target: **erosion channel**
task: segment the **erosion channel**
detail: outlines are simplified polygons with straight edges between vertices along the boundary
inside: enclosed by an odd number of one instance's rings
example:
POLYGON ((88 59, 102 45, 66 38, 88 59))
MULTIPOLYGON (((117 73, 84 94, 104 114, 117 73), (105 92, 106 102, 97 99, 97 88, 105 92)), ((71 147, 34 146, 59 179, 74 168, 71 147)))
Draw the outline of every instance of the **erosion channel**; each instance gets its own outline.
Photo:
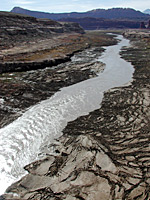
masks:
POLYGON ((50 144, 57 138, 62 135, 62 131, 69 121, 73 121, 75 119, 99 108, 103 97, 104 92, 110 89, 128 84, 132 79, 132 75, 134 70, 131 64, 120 57, 119 52, 123 46, 129 46, 129 41, 121 36, 116 37, 121 41, 116 45, 110 46, 105 48, 105 51, 99 59, 99 60, 105 64, 104 71, 98 74, 97 78, 92 78, 62 89, 50 98, 32 107, 28 110, 19 118, 12 123, 0 130, 0 158, 1 162, 0 169, 0 173, 1 195, 8 186, 22 177, 25 173, 23 167, 33 161, 39 159, 39 155, 43 156, 51 151, 50 144))

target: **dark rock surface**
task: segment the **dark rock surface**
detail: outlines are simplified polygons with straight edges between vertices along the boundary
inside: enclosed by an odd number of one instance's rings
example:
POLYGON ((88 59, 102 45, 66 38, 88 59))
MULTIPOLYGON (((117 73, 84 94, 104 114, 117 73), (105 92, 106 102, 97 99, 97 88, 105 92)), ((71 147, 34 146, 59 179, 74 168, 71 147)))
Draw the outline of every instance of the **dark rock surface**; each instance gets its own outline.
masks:
MULTIPOLYGON (((92 200, 110 200, 125 199, 129 200, 133 199, 146 200, 150 199, 150 155, 150 95, 150 75, 149 71, 150 39, 136 39, 131 43, 134 45, 129 48, 124 48, 122 52, 122 56, 133 64, 135 68, 133 80, 130 85, 119 88, 115 88, 105 93, 101 108, 68 124, 64 131, 64 135, 56 141, 57 142, 49 147, 51 152, 48 156, 25 167, 29 174, 8 188, 7 192, 13 192, 18 194, 18 199, 38 200, 45 199, 49 199, 54 200, 58 199, 75 200, 81 199, 92 200)), ((5 195, 6 199, 10 198, 13 199, 13 196, 5 195)))

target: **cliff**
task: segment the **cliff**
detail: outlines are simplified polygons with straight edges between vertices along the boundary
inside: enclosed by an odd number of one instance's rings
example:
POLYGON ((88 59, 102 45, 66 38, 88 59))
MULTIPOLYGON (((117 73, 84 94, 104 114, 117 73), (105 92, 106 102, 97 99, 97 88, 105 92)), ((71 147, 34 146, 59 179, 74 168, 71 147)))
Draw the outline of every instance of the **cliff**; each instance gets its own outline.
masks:
POLYGON ((70 59, 70 57, 74 51, 77 51, 81 48, 75 48, 66 52, 52 56, 50 50, 56 46, 63 44, 64 46, 65 41, 61 41, 68 36, 68 40, 66 43, 69 42, 69 36, 74 34, 76 38, 80 38, 84 31, 77 23, 57 22, 53 20, 47 19, 38 19, 33 17, 17 14, 4 12, 0 12, 0 73, 10 71, 24 71, 34 69, 43 68, 49 66, 55 65, 61 62, 65 62, 70 59))

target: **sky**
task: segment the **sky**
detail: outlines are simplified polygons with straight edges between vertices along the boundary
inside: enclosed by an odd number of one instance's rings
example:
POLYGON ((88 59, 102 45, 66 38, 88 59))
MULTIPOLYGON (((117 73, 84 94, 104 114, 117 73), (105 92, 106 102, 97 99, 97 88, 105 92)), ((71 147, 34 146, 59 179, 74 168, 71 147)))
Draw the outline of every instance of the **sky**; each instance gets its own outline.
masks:
POLYGON ((53 13, 68 12, 84 12, 90 10, 101 8, 107 9, 110 8, 115 7, 132 8, 136 10, 145 11, 143 10, 150 9, 150 0, 0 0, 0 10, 3 11, 10 11, 14 6, 20 7, 31 10, 47 12, 53 13))

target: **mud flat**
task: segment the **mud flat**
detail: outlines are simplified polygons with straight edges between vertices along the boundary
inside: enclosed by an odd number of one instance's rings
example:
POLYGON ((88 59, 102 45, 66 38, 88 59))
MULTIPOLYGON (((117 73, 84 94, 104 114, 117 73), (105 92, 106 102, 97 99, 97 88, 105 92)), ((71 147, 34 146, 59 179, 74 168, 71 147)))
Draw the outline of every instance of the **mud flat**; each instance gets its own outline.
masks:
MULTIPOLYGON (((120 134, 120 131, 115 133, 117 126, 114 122, 116 120, 120 120, 121 126, 126 126, 126 120, 125 116, 119 116, 120 109, 116 110, 118 111, 117 115, 112 110, 112 106, 109 101, 119 90, 120 99, 123 99, 122 94, 120 95, 121 91, 129 87, 130 86, 116 89, 113 91, 106 93, 104 100, 102 104, 102 108, 91 113, 87 116, 82 117, 68 124, 68 125, 64 131, 64 135, 51 147, 55 153, 40 161, 31 164, 25 167, 30 174, 17 183, 8 188, 7 192, 11 192, 19 194, 21 198, 36 199, 43 199, 41 198, 50 199, 65 199, 69 198, 78 199, 98 199, 100 195, 101 197, 107 199, 113 198, 113 193, 114 189, 111 189, 118 183, 121 188, 121 183, 120 172, 119 163, 113 151, 113 144, 114 140, 110 141, 109 137, 114 138, 113 133, 118 136, 116 143, 120 144, 119 139, 124 139, 122 137, 118 138, 120 134), (109 98, 105 98, 107 94, 109 94, 109 98), (39 184, 43 183, 43 185, 39 184)), ((117 100, 113 99, 112 103, 117 107, 119 98, 117 96, 117 100)), ((11 197, 7 196, 6 199, 11 197)), ((115 190, 118 196, 117 191, 115 190)))
MULTIPOLYGON (((24 168, 30 173, 24 178, 15 184, 8 188, 7 192, 19 193, 23 198, 31 200, 50 199, 54 200, 59 199, 75 200, 76 199, 97 200, 102 199, 118 199, 127 200, 135 199, 146 200, 150 198, 150 190, 149 186, 150 182, 150 124, 149 120, 150 116, 150 72, 149 60, 150 54, 150 40, 148 39, 134 40, 131 47, 123 49, 121 53, 122 57, 134 64, 135 70, 132 83, 130 85, 119 88, 115 88, 105 93, 101 108, 96 110, 88 115, 81 117, 74 121, 69 123, 63 132, 65 134, 51 146, 52 154, 41 160, 34 162, 24 168)), ((6 199, 11 197, 6 195, 6 199)), ((16 199, 21 198, 16 196, 16 199)))
MULTIPOLYGON (((51 96, 62 87, 70 85, 95 76, 99 73, 104 70, 104 65, 98 60, 103 50, 102 45, 104 44, 108 45, 116 43, 116 39, 111 36, 108 36, 100 32, 94 33, 95 32, 84 35, 84 40, 89 41, 90 45, 89 47, 75 54, 71 57, 71 61, 55 66, 42 69, 33 70, 22 72, 17 72, 3 73, 1 76, 1 82, 2 86, 1 91, 2 96, 0 104, 1 110, 6 112, 1 112, 3 126, 12 121, 21 115, 26 110, 23 108, 27 108, 31 105, 33 105, 41 100, 51 96), (97 35, 98 39, 95 36, 97 35)), ((1 176, 0 178, 3 184, 0 191, 1 194, 12 182, 12 178, 14 180, 24 172, 23 167, 34 160, 37 155, 39 150, 34 151, 30 150, 39 147, 46 135, 52 128, 55 136, 55 123, 59 125, 59 115, 55 122, 57 115, 57 109, 55 109, 57 102, 60 103, 59 108, 60 112, 62 110, 64 115, 66 111, 61 109, 64 100, 67 107, 68 103, 72 107, 69 102, 71 102, 73 97, 71 99, 64 96, 58 101, 55 102, 50 109, 51 102, 46 109, 45 104, 43 108, 39 113, 40 115, 37 120, 35 116, 31 117, 30 113, 26 122, 27 127, 23 128, 25 124, 22 124, 18 130, 14 129, 12 123, 11 133, 8 133, 5 128, 0 130, 1 134, 0 156, 1 158, 1 176), (43 120, 43 117, 41 119, 41 114, 47 114, 43 116, 48 117, 39 127, 38 120, 43 120), (40 133, 35 134, 35 138, 33 135, 38 129, 40 133), (17 139, 23 136, 22 141, 17 139), (21 158, 19 153, 23 153, 21 158), (44 135, 46 129, 48 132, 44 135), (56 112, 56 116, 52 115, 56 112), (33 127, 36 127, 34 132, 33 127), (34 141, 38 139, 37 143, 34 141), (11 183, 7 183, 11 180, 11 183), (30 123, 30 118, 32 122, 30 123), (49 130, 47 130, 49 126, 49 130)), ((65 47, 66 51, 71 42, 69 42, 65 47)), ((80 48, 84 46, 84 43, 80 43, 80 48)), ((83 94, 81 94, 81 104, 82 100, 83 94)), ((73 114, 73 120, 76 118, 73 114)), ((51 141, 54 136, 52 134, 51 141)), ((57 126, 56 130, 60 128, 57 126)))

